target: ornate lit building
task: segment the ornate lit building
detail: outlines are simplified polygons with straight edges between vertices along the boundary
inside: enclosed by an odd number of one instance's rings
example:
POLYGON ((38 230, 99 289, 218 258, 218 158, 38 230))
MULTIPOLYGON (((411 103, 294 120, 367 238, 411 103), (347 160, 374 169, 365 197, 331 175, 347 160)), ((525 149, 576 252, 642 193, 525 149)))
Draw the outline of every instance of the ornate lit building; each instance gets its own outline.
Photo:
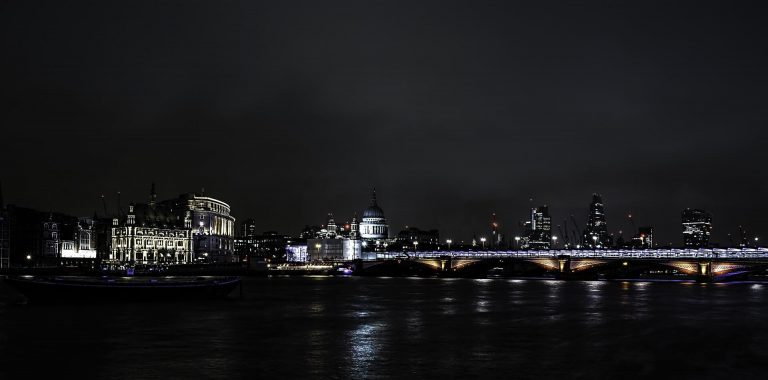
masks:
POLYGON ((372 241, 388 239, 388 227, 383 210, 378 206, 377 201, 375 188, 374 187, 370 206, 364 210, 362 217, 362 221, 359 226, 360 232, 360 237, 365 240, 370 240, 372 241))
POLYGON ((198 259, 211 262, 231 262, 237 260, 234 251, 234 219, 230 214, 230 207, 225 203, 216 199, 195 194, 182 194, 178 198, 159 202, 153 184, 149 203, 131 204, 127 214, 113 219, 111 260, 145 263, 155 263, 162 262, 185 263, 198 259))
POLYGON ((207 196, 189 193, 181 195, 179 199, 186 204, 187 208, 192 214, 195 258, 210 262, 234 262, 239 261, 234 252, 234 241, 235 219, 231 214, 230 206, 224 202, 207 196))
POLYGON ((160 204, 131 204, 126 215, 113 219, 112 238, 112 253, 109 259, 124 262, 151 263, 165 262, 172 263, 187 263, 192 261, 193 240, 192 235, 191 212, 178 205, 174 208, 173 202, 164 202, 160 204))

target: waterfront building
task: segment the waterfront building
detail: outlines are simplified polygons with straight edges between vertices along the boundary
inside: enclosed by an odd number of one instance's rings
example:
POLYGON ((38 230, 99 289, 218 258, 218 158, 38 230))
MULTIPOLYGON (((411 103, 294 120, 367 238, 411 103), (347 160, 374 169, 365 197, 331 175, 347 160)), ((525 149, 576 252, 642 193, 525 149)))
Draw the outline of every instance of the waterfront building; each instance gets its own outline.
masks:
POLYGON ((308 251, 308 247, 306 242, 293 242, 287 244, 285 249, 286 251, 285 253, 286 257, 285 261, 290 262, 309 262, 308 251))
POLYGON ((594 193, 590 207, 587 224, 582 236, 582 247, 594 248, 607 248, 612 246, 612 238, 608 233, 603 202, 600 194, 594 193))
POLYGON ((126 215, 113 218, 112 237, 112 253, 109 259, 115 261, 141 263, 145 264, 162 262, 171 263, 188 263, 193 261, 193 240, 191 211, 184 209, 183 205, 172 202, 164 202, 156 205, 142 204, 130 204, 126 215))
POLYGON ((686 248, 704 248, 709 246, 712 227, 712 219, 710 214, 703 210, 686 208, 688 209, 683 210, 681 215, 682 223, 683 243, 686 248))
POLYGON ((192 193, 184 194, 179 197, 180 204, 186 202, 186 209, 192 212, 194 244, 194 254, 196 259, 208 262, 235 262, 239 260, 234 253, 234 231, 235 219, 231 214, 230 205, 220 200, 205 196, 204 192, 199 195, 192 193))
POLYGON ((148 203, 132 203, 127 214, 114 217, 111 234, 112 242, 112 252, 109 259, 126 262, 149 263, 169 262, 176 263, 187 263, 195 261, 212 262, 234 262, 238 260, 234 252, 234 217, 230 216, 230 206, 220 200, 192 193, 183 194, 176 198, 158 202, 153 183, 148 203))
POLYGON ((0 214, 2 221, 0 228, 0 245, 3 251, 2 267, 44 266, 49 267, 64 265, 92 265, 96 259, 96 237, 93 233, 93 225, 90 218, 81 219, 69 215, 53 212, 43 212, 13 205, 7 205, 0 214))
POLYGON ((376 190, 373 189, 371 202, 368 208, 365 209, 362 216, 362 221, 359 226, 360 230, 360 237, 365 240, 374 242, 379 241, 379 242, 388 238, 388 227, 384 213, 377 203, 376 190))
POLYGON ((306 246, 307 261, 330 260, 353 260, 362 258, 362 241, 344 238, 319 238, 317 239, 308 239, 306 246))
POLYGON ((416 227, 407 227, 399 232, 395 238, 396 247, 392 248, 399 248, 403 250, 437 250, 440 243, 439 236, 439 231, 435 229, 429 230, 422 230, 416 227))

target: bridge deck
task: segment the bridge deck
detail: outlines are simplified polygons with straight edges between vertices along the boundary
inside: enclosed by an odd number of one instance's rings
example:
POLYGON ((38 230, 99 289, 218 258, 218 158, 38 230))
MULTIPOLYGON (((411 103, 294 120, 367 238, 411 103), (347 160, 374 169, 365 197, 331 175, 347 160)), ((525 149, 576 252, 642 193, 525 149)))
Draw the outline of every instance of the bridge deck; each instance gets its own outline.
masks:
POLYGON ((723 259, 731 260, 768 259, 768 248, 744 249, 657 249, 635 250, 536 250, 516 250, 494 251, 489 250, 477 251, 454 251, 384 252, 378 253, 375 260, 402 258, 406 257, 414 259, 447 257, 458 258, 552 258, 560 256, 569 256, 573 258, 618 259, 723 259))

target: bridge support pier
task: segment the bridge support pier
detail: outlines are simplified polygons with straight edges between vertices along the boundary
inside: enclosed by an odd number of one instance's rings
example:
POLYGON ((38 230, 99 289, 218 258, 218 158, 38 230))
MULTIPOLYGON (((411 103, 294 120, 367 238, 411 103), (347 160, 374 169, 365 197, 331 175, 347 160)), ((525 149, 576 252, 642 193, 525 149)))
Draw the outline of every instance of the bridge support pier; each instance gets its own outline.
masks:
POLYGON ((362 274, 364 271, 364 264, 362 259, 356 259, 354 260, 353 261, 353 274, 362 274))
POLYGON ((450 272, 452 268, 452 258, 450 257, 441 257, 440 260, 440 266, 439 270, 441 273, 446 272, 450 272))
POLYGON ((714 275, 712 269, 712 260, 705 260, 697 262, 697 272, 696 281, 706 283, 714 281, 714 275))
POLYGON ((567 255, 562 255, 557 257, 558 261, 558 272, 562 274, 566 274, 571 273, 571 256, 567 255))

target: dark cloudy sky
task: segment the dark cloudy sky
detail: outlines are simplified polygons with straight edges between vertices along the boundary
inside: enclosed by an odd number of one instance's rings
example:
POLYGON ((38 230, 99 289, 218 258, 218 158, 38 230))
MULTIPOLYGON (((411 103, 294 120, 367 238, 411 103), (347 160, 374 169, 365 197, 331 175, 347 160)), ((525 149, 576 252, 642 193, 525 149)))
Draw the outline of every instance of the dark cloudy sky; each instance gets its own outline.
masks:
POLYGON ((296 234, 305 224, 320 224, 329 210, 344 220, 367 205, 371 186, 375 186, 394 232, 406 225, 440 229, 443 238, 466 239, 486 229, 490 213, 496 212, 508 235, 533 205, 549 204, 556 225, 572 213, 583 228, 592 192, 603 193, 611 231, 630 229, 625 214, 632 211, 638 224, 654 224, 658 241, 680 244, 680 210, 688 206, 712 211, 716 239, 724 243, 740 224, 759 235, 768 231, 766 144, 768 140, 768 65, 766 11, 759 2, 485 1, 184 1, 2 1, 0 8, 0 129, 0 177, 6 202, 91 216, 103 192, 113 205, 116 191, 122 191, 123 200, 145 201, 151 182, 156 181, 161 198, 200 189, 231 204, 236 218, 256 217, 260 228, 296 234))

